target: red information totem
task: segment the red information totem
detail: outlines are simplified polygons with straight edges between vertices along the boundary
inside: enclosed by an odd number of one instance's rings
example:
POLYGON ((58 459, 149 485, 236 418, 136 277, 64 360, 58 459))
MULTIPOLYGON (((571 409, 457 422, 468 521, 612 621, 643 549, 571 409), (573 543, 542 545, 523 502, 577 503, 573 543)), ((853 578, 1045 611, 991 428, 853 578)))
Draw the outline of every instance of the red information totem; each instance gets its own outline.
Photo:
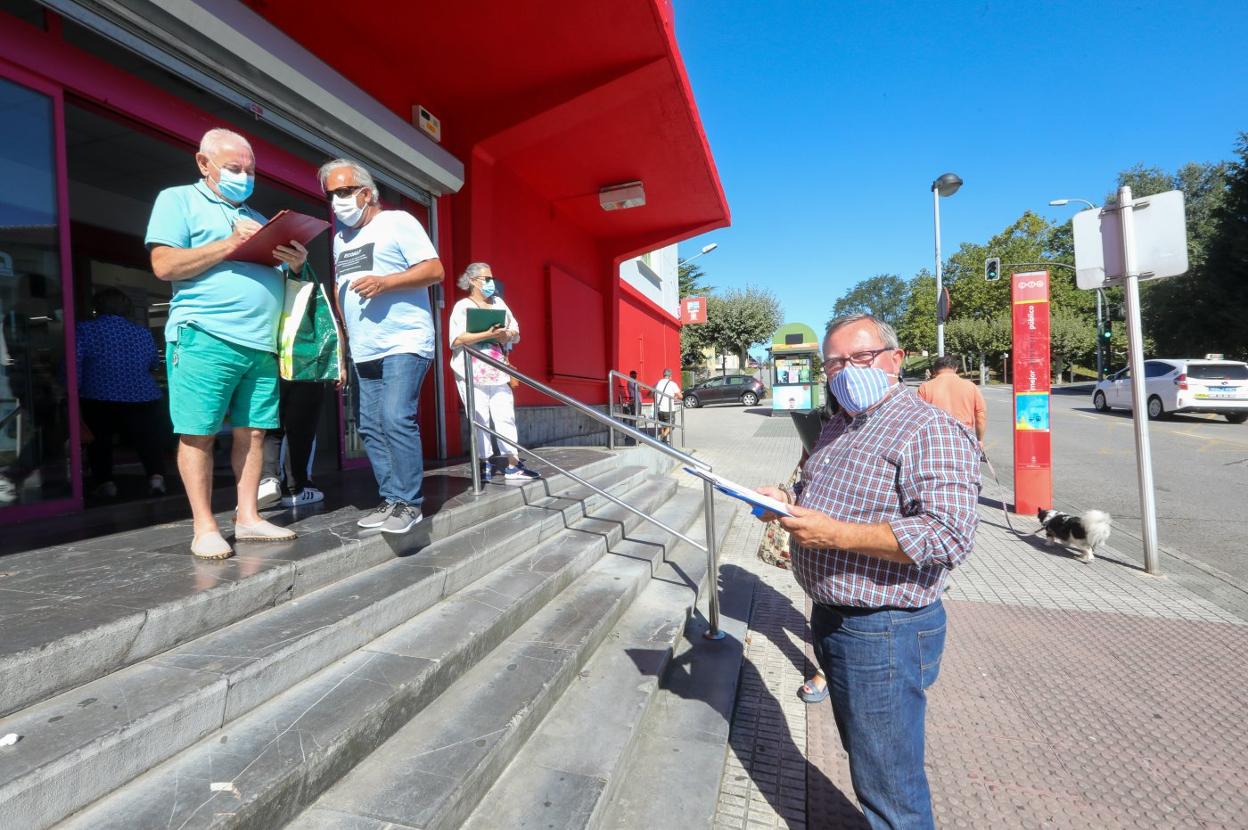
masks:
POLYGON ((1021 514, 1033 514, 1040 508, 1050 508, 1052 503, 1051 437, 1050 428, 1050 304, 1049 271, 1012 274, 1014 410, 1014 450, 1015 510, 1021 514))

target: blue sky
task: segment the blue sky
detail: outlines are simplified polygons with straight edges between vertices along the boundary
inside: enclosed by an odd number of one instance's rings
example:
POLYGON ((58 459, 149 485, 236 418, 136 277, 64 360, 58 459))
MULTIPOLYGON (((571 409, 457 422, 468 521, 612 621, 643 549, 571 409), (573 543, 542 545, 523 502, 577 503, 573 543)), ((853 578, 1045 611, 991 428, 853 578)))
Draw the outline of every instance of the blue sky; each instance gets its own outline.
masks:
POLYGON ((816 2, 812 0, 675 0, 677 35, 704 124, 732 210, 733 226, 681 243, 681 257, 691 256, 710 240, 721 247, 698 260, 716 288, 764 285, 780 297, 787 318, 821 327, 838 296, 857 281, 884 271, 908 278, 934 261, 930 183, 947 170, 961 175, 966 185, 940 205, 945 256, 963 241, 985 241, 1029 208, 1053 219, 1068 219, 1074 209, 1047 207, 1050 198, 1079 197, 1099 202, 1112 187, 1116 172, 1139 162, 1172 170, 1187 162, 1229 159, 1239 131, 1248 129, 1248 6, 1240 2, 816 2))

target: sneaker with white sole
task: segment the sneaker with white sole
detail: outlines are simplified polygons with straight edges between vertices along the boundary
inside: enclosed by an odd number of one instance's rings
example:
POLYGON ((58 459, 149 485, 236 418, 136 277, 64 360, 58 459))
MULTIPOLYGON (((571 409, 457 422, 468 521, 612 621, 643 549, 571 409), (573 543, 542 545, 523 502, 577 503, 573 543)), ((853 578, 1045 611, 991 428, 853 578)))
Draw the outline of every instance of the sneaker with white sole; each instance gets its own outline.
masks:
POLYGON ((0 504, 10 504, 18 500, 18 487, 6 476, 0 476, 0 504))
POLYGON ((381 527, 389 518, 396 504, 396 503, 389 500, 385 500, 375 509, 359 519, 356 526, 363 528, 370 529, 381 527))
POLYGON ((307 486, 295 494, 281 497, 281 504, 285 507, 299 507, 318 503, 324 500, 324 493, 315 487, 307 486))
POLYGON ((515 465, 506 467, 504 471, 504 476, 506 480, 533 480, 541 478, 540 474, 534 471, 528 470, 524 465, 524 461, 520 461, 515 465))
POLYGON ((395 504, 390 515, 380 528, 383 533, 405 534, 422 521, 423 517, 419 507, 400 502, 395 504))
POLYGON ((265 478, 259 483, 257 499, 257 508, 263 509, 274 505, 278 503, 282 495, 281 485, 277 478, 265 478))
POLYGON ((166 488, 164 476, 160 474, 153 474, 149 479, 149 495, 154 496, 162 496, 166 494, 166 488))

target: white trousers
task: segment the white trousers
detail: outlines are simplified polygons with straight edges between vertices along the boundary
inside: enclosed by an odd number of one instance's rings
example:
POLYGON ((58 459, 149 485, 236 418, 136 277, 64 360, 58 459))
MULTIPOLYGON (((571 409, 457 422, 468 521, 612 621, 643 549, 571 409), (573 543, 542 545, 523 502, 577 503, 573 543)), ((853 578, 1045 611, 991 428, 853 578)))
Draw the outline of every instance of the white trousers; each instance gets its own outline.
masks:
MULTIPOLYGON (((510 384, 505 382, 500 384, 486 385, 474 385, 474 409, 473 418, 476 423, 491 427, 513 443, 501 440, 497 442, 500 455, 518 455, 518 434, 515 420, 514 397, 510 384)), ((493 456, 494 437, 482 430, 477 430, 477 446, 479 460, 487 460, 493 456)), ((456 384, 466 409, 465 383, 457 378, 456 384)))

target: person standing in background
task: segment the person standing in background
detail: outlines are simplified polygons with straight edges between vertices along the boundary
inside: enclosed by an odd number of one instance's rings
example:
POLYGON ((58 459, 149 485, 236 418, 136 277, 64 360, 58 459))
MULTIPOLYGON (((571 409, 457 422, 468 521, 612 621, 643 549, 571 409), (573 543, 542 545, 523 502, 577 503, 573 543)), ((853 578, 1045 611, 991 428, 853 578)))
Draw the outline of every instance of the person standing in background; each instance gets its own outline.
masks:
POLYGON ((655 402, 657 417, 662 424, 659 437, 664 442, 670 444, 670 439, 675 409, 678 401, 684 401, 680 386, 672 378, 672 372, 670 368, 665 368, 662 377, 655 385, 655 402))
POLYGON ((134 447, 143 465, 151 495, 163 495, 165 491, 165 466, 162 448, 164 429, 160 403, 163 395, 150 374, 159 368, 159 354, 150 331, 132 321, 133 307, 129 298, 117 288, 107 287, 94 294, 94 319, 79 322, 75 328, 78 386, 82 419, 93 437, 86 447, 95 495, 104 498, 117 497, 118 489, 113 477, 113 438, 120 434, 134 447))
POLYGON ((971 381, 960 377, 957 372, 960 362, 956 356, 944 355, 934 361, 935 376, 919 386, 917 393, 921 399, 947 412, 974 432, 981 448, 986 434, 987 417, 985 400, 979 387, 971 381))
POLYGON ((279 502, 285 507, 301 507, 324 501, 324 493, 312 485, 309 471, 326 388, 326 383, 310 381, 289 381, 282 379, 279 386, 279 428, 267 432, 264 444, 264 466, 259 487, 258 504, 261 509, 279 502), (283 441, 286 448, 283 465, 283 441))

